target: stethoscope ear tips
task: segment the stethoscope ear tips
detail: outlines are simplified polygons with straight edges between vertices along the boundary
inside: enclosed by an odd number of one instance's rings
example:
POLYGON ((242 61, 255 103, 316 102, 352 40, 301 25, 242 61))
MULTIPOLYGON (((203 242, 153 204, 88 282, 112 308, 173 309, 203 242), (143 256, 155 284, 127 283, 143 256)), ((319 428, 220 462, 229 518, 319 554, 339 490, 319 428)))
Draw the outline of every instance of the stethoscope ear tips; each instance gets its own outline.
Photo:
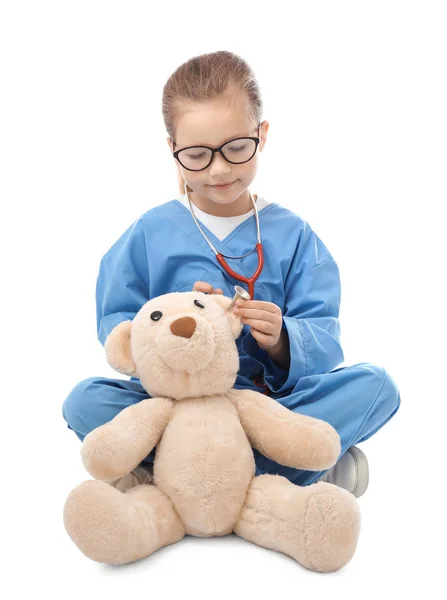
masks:
POLYGON ((234 285, 235 293, 235 294, 227 310, 230 312, 235 304, 239 298, 244 298, 242 299, 250 300, 250 294, 240 286, 236 285, 235 287, 234 285))

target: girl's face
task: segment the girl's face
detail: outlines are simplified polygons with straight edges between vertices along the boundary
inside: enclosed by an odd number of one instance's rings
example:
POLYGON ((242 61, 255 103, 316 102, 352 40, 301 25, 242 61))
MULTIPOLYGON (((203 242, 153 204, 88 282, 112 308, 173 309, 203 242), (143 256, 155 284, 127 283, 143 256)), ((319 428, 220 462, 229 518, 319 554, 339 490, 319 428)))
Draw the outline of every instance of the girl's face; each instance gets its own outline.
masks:
POLYGON ((172 152, 190 146, 206 146, 215 148, 226 142, 239 137, 260 137, 260 142, 256 152, 252 159, 242 164, 234 164, 227 162, 220 153, 216 152, 210 165, 201 171, 193 171, 186 169, 176 160, 176 164, 188 186, 193 190, 189 195, 199 207, 208 208, 211 202, 222 206, 231 204, 242 197, 243 201, 237 203, 250 207, 248 189, 256 174, 258 163, 258 153, 264 149, 269 125, 265 120, 259 127, 250 120, 242 102, 225 102, 221 100, 214 100, 207 103, 186 103, 176 123, 175 143, 168 137, 168 143, 172 152), (220 189, 212 186, 224 183, 233 183, 228 189, 220 189))

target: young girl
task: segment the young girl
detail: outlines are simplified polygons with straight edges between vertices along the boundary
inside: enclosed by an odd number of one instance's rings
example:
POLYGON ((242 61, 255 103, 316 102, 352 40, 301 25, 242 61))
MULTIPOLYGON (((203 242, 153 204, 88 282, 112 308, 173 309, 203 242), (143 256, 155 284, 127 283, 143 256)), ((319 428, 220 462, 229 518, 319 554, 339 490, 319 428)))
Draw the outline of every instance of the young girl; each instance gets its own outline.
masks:
MULTIPOLYGON (((255 389, 268 394, 291 410, 327 421, 339 432, 342 449, 338 463, 326 472, 309 472, 282 466, 254 450, 257 473, 278 473, 298 485, 307 485, 322 479, 348 489, 359 498, 368 485, 368 464, 364 453, 354 445, 370 438, 395 414, 400 405, 400 394, 391 376, 381 367, 367 362, 336 369, 345 360, 340 343, 339 309, 340 305, 340 282, 337 264, 324 244, 304 219, 276 202, 250 193, 249 187, 257 171, 258 155, 265 147, 269 125, 267 121, 261 122, 262 102, 258 85, 251 69, 241 58, 230 52, 221 51, 192 58, 172 73, 163 90, 163 115, 168 135, 168 143, 178 170, 180 196, 147 211, 134 222, 109 249, 101 260, 96 290, 98 340, 103 344, 111 331, 121 321, 133 318, 145 302, 161 294, 194 290, 233 297, 235 284, 247 289, 246 281, 235 278, 237 274, 250 279, 259 268, 258 235, 262 243, 264 263, 250 300, 239 300, 236 309, 245 327, 237 341, 241 367, 234 387, 255 389), (227 257, 227 269, 216 258, 215 250, 227 257)), ((150 397, 136 377, 129 380, 92 377, 77 383, 63 404, 63 417, 82 442, 87 433, 109 421, 125 407, 150 397)), ((111 484, 123 491, 140 483, 150 483, 155 449, 133 472, 111 484)))

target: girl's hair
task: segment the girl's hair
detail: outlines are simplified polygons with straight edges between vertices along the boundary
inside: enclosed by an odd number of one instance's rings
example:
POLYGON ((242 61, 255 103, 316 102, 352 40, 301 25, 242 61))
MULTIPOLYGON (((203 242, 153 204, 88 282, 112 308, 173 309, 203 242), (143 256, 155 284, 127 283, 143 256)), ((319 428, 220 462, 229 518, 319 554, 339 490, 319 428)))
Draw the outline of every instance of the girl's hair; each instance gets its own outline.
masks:
MULTIPOLYGON (((167 81, 163 89, 162 106, 162 113, 167 132, 171 139, 175 139, 175 128, 176 118, 187 106, 182 106, 182 102, 205 102, 219 97, 231 103, 235 102, 241 97, 248 111, 249 118, 256 124, 260 123, 263 110, 263 106, 259 86, 252 69, 242 58, 229 51, 218 51, 213 53, 203 54, 192 58, 178 67, 167 81)), ((185 191, 185 184, 180 170, 177 163, 179 189, 182 195, 185 191)))

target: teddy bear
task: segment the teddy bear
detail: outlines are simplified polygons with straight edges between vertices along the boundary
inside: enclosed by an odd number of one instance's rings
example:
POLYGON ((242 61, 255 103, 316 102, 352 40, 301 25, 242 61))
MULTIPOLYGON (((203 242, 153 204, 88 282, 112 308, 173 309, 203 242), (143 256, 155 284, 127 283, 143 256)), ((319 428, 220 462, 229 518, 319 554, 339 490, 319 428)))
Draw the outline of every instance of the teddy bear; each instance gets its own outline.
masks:
POLYGON ((320 572, 333 572, 344 566, 354 556, 360 529, 360 514, 356 498, 345 489, 323 481, 300 487, 278 474, 264 473, 257 476, 253 448, 282 465, 305 470, 326 470, 336 463, 341 451, 339 435, 329 423, 290 410, 268 395, 249 389, 233 388, 240 365, 236 341, 243 328, 242 320, 230 310, 231 298, 221 294, 188 291, 170 293, 151 299, 141 307, 133 320, 122 321, 110 332, 104 344, 108 363, 120 373, 138 378, 150 397, 124 409, 110 421, 90 432, 83 440, 81 456, 84 467, 94 479, 85 481, 71 491, 64 505, 63 518, 66 531, 81 551, 92 560, 117 565, 136 561, 180 540, 186 535, 205 537, 235 534, 257 545, 286 554, 308 569, 320 572), (121 491, 108 483, 131 472, 155 448, 152 481, 121 491))

